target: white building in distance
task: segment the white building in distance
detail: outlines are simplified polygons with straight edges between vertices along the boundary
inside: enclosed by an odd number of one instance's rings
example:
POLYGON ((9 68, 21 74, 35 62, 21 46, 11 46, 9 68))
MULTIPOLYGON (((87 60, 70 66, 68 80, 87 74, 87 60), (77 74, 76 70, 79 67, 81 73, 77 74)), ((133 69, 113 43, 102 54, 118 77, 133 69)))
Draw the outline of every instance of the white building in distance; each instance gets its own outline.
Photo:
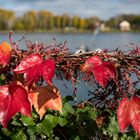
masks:
POLYGON ((121 31, 130 31, 131 29, 131 25, 128 21, 124 20, 125 21, 122 21, 119 25, 121 31))

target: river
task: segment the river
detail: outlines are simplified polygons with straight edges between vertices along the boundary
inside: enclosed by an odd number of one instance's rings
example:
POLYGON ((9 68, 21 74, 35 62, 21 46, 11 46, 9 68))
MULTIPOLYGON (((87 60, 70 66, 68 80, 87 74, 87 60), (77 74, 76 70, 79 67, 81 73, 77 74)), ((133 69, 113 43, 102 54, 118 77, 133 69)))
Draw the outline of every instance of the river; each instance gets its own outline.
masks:
MULTIPOLYGON (((87 47, 92 50, 99 48, 104 49, 102 48, 106 48, 110 50, 114 49, 118 47, 121 47, 129 45, 131 43, 135 44, 140 45, 140 33, 132 33, 127 32, 123 33, 100 33, 95 35, 90 33, 86 34, 86 33, 81 34, 77 33, 74 34, 70 33, 65 34, 55 33, 48 33, 50 34, 44 33, 13 33, 13 36, 14 40, 18 40, 22 38, 22 36, 24 36, 28 39, 35 42, 36 41, 44 43, 50 43, 52 39, 52 38, 56 38, 56 39, 59 43, 62 42, 67 41, 67 47, 70 48, 71 51, 73 51, 80 46, 83 45, 87 47)), ((0 42, 2 42, 4 40, 8 41, 8 34, 1 34, 0 32, 0 42)), ((20 47, 24 49, 24 45, 20 47)))

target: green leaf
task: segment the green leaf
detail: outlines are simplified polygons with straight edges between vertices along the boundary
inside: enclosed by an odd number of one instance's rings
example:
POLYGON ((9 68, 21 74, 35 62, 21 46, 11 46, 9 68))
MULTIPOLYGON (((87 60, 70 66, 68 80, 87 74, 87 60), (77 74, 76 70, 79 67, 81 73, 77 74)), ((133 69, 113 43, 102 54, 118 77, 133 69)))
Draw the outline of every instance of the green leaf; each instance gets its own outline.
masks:
POLYGON ((53 129, 52 124, 51 122, 47 120, 43 120, 42 122, 38 124, 36 128, 37 128, 37 133, 40 134, 44 134, 48 136, 51 134, 53 129))
POLYGON ((75 111, 70 104, 66 103, 65 104, 63 108, 62 107, 62 112, 65 113, 69 113, 74 114, 75 112, 75 111))
POLYGON ((90 111, 89 114, 89 119, 90 117, 93 121, 96 120, 97 115, 96 112, 97 111, 90 111))
POLYGON ((12 120, 11 124, 17 126, 21 126, 22 124, 17 120, 16 115, 14 118, 13 116, 13 122, 12 120))
POLYGON ((29 140, 36 140, 36 135, 29 135, 29 140))
POLYGON ((11 139, 14 140, 27 140, 27 138, 25 134, 24 134, 22 130, 19 131, 19 132, 11 136, 11 139))
POLYGON ((24 116, 22 115, 20 119, 22 122, 24 126, 35 125, 33 118, 28 118, 30 117, 24 116))
POLYGON ((27 132, 28 130, 30 134, 31 131, 32 134, 36 133, 37 129, 36 128, 36 124, 35 126, 31 125, 29 125, 28 128, 27 132))
POLYGON ((83 108, 78 108, 76 111, 77 115, 79 113, 83 113, 91 110, 92 108, 88 106, 87 106, 83 108))
POLYGON ((118 135, 113 135, 113 140, 118 140, 119 139, 118 135))
MULTIPOLYGON (((134 140, 134 137, 132 136, 128 136, 125 132, 121 138, 121 140, 134 140)), ((136 140, 138 140, 137 138, 136 140)), ((130 135, 130 134, 129 133, 129 135, 130 135)))
POLYGON ((52 133, 53 129, 58 123, 58 117, 56 116, 50 115, 52 114, 47 114, 44 119, 41 123, 37 124, 37 128, 36 126, 37 130, 35 131, 39 134, 44 134, 48 136, 50 136, 52 133))
POLYGON ((66 125, 67 123, 67 122, 66 118, 63 118, 59 117, 59 125, 62 127, 66 125))
POLYGON ((127 140, 127 135, 124 133, 122 138, 126 140, 127 140))
MULTIPOLYGON (((129 140, 133 140, 135 139, 131 136, 130 136, 126 139, 129 140)), ((137 140, 138 140, 138 139, 137 138, 137 140)))
POLYGON ((109 129, 109 135, 112 136, 118 134, 119 130, 117 120, 115 114, 114 116, 110 118, 110 121, 108 129, 109 129))
POLYGON ((49 121, 51 124, 53 129, 58 123, 58 117, 56 116, 54 116, 50 114, 49 114, 45 116, 45 121, 49 121))
POLYGON ((32 111, 32 118, 37 119, 39 118, 39 115, 34 111, 32 111))
POLYGON ((31 140, 35 140, 36 139, 35 130, 36 132, 35 126, 31 126, 29 127, 28 128, 27 132, 29 136, 29 139, 31 140))
MULTIPOLYGON (((91 114, 91 110, 92 108, 88 106, 84 107, 86 108, 78 108, 76 111, 77 117, 77 121, 87 120, 91 120, 90 116, 91 117, 90 115, 91 115, 90 112, 91 114)), ((92 115, 93 115, 93 114, 92 113, 92 115)))
POLYGON ((10 136, 12 134, 8 129, 4 128, 1 129, 1 130, 4 135, 6 136, 10 136))

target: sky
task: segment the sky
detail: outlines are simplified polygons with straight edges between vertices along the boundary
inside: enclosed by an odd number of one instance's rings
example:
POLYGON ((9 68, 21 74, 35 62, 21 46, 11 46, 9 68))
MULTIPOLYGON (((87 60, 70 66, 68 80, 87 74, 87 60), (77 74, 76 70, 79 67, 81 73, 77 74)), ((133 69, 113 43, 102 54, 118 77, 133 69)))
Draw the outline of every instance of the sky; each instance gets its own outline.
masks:
POLYGON ((0 0, 0 8, 11 10, 15 11, 17 15, 20 15, 29 10, 37 10, 35 11, 43 10, 47 10, 55 14, 60 14, 60 15, 64 14, 68 14, 72 16, 75 15, 77 15, 81 17, 86 17, 97 16, 102 19, 105 20, 110 19, 108 18, 113 17, 120 14, 140 14, 140 0, 0 0))

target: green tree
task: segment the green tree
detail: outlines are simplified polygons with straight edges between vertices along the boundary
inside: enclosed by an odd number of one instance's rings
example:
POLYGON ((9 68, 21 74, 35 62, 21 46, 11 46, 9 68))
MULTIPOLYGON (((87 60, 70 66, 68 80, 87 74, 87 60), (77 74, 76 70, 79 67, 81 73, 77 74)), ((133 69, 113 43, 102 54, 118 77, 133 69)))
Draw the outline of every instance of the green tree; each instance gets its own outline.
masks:
POLYGON ((12 11, 0 9, 0 29, 3 30, 8 29, 12 29, 13 25, 14 25, 15 17, 15 13, 12 11))
POLYGON ((86 20, 84 18, 80 18, 79 23, 79 27, 80 29, 84 29, 86 26, 86 20))
POLYGON ((25 30, 24 26, 23 19, 22 17, 18 17, 17 19, 16 17, 15 23, 13 29, 18 31, 25 30))
POLYGON ((51 29, 52 30, 54 26, 54 21, 53 14, 51 12, 45 11, 40 11, 37 16, 38 24, 38 28, 41 29, 46 30, 50 30, 51 29))
POLYGON ((61 16, 58 15, 54 17, 55 19, 55 27, 59 29, 60 29, 62 24, 61 23, 61 16))
POLYGON ((94 29, 98 26, 96 25, 100 23, 100 19, 98 17, 94 16, 94 17, 87 18, 86 20, 87 24, 87 28, 91 30, 95 30, 94 29))
POLYGON ((26 13, 25 13, 23 17, 23 21, 25 30, 30 31, 32 31, 36 29, 36 12, 34 11, 30 11, 26 13))
POLYGON ((70 19, 69 15, 65 14, 64 15, 63 14, 61 18, 62 20, 62 28, 69 27, 70 25, 70 19))
POLYGON ((133 25, 131 26, 135 29, 140 29, 140 16, 135 16, 132 21, 133 25))
POLYGON ((72 20, 72 26, 77 29, 79 28, 79 20, 80 20, 78 16, 74 16, 72 20))

